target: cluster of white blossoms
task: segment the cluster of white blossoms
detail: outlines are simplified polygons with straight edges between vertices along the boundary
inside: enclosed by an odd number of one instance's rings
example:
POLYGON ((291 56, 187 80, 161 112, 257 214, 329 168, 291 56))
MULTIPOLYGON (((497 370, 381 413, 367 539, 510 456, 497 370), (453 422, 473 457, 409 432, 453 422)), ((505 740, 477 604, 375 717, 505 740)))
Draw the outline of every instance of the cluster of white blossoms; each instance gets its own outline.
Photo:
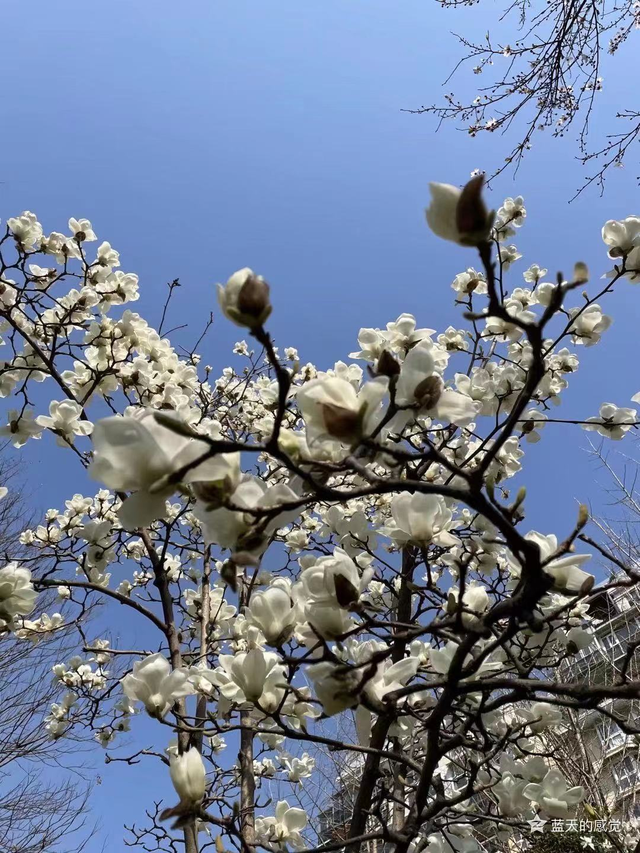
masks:
MULTIPOLYGON (((358 757, 359 811, 350 821, 350 833, 389 840, 389 816, 381 803, 406 798, 392 825, 397 849, 475 853, 482 848, 469 815, 523 833, 538 813, 545 819, 574 813, 585 793, 555 765, 544 736, 565 726, 564 707, 595 707, 608 693, 547 691, 541 678, 590 646, 595 626, 587 602, 595 581, 575 543, 588 518, 583 509, 571 531, 540 533, 524 526, 526 491, 519 481, 527 446, 559 426, 553 414, 579 365, 577 347, 596 345, 612 324, 601 305, 620 281, 640 281, 640 218, 606 223, 602 236, 615 265, 599 292, 572 300, 589 278, 583 263, 566 282, 534 262, 509 286, 522 254, 511 242, 527 217, 522 198, 508 198, 494 215, 484 206, 480 177, 463 188, 434 184, 426 221, 437 235, 479 253, 481 271, 467 266, 451 284, 466 315, 439 335, 410 314, 358 334, 358 349, 328 370, 303 363, 293 347, 279 352, 265 326, 272 309, 268 282, 247 267, 217 288, 224 317, 247 330, 256 346, 240 341, 234 348, 240 366, 225 368, 217 380, 194 347, 177 347, 126 306, 138 298, 138 277, 119 270, 119 252, 97 238, 89 221, 71 219, 68 234, 46 234, 32 212, 10 219, 0 245, 0 330, 8 353, 0 368, 0 396, 9 400, 3 434, 18 448, 36 438, 83 467, 100 488, 93 496, 75 494, 20 538, 34 562, 0 568, 0 628, 23 640, 45 637, 81 617, 94 599, 119 609, 118 631, 53 668, 63 694, 45 723, 51 738, 61 737, 77 726, 89 727, 105 749, 121 749, 119 732, 137 733, 134 714, 141 709, 177 736, 165 759, 180 802, 162 813, 180 828, 193 821, 271 850, 314 846, 312 796, 306 793, 316 765, 311 746, 358 757), (298 806, 257 796, 253 790, 276 782, 294 790, 298 806), (32 615, 38 590, 57 590, 61 613, 32 615), (353 725, 345 739, 322 720, 353 709, 353 725), (150 648, 135 647, 150 630, 156 633, 150 648)), ((616 441, 638 426, 636 410, 605 402, 596 416, 563 418, 616 441)), ((210 347, 205 333, 196 348, 210 347)))

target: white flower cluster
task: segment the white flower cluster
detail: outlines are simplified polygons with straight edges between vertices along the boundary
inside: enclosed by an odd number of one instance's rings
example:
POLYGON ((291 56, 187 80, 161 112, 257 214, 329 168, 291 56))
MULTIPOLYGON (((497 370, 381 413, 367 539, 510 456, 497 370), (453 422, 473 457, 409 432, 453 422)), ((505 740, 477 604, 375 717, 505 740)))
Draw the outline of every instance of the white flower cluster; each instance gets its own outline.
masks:
MULTIPOLYGON (((621 279, 640 280, 640 218, 605 223, 602 236, 615 265, 598 297, 571 298, 589 279, 579 262, 570 281, 546 281, 547 269, 533 262, 512 289, 507 277, 522 256, 512 241, 527 217, 522 197, 509 198, 493 213, 483 205, 481 175, 462 188, 435 183, 426 221, 439 237, 479 251, 481 271, 467 266, 453 281, 456 303, 465 309, 470 326, 451 325, 440 335, 406 313, 381 328, 361 328, 351 359, 324 370, 301 362, 296 348, 277 350, 265 326, 271 312, 269 284, 247 267, 217 287, 222 313, 257 342, 234 345, 241 368, 227 367, 216 380, 195 348, 183 355, 127 305, 138 298, 138 278, 119 269, 119 253, 103 241, 91 260, 88 244, 99 243, 89 221, 71 219, 68 234, 46 234, 32 212, 8 220, 8 241, 19 262, 5 266, 23 279, 0 281, 1 334, 11 337, 13 355, 0 372, 0 397, 12 398, 1 433, 17 447, 39 438, 85 465, 101 489, 92 497, 76 494, 19 537, 23 547, 49 566, 45 574, 14 562, 0 569, 0 627, 23 640, 46 641, 97 597, 158 633, 148 650, 117 640, 100 639, 52 671, 65 694, 44 723, 53 739, 80 723, 93 728, 98 743, 109 750, 139 708, 177 733, 166 760, 179 803, 162 814, 178 825, 247 796, 242 774, 252 773, 254 783, 303 786, 315 771, 315 758, 292 741, 337 743, 314 733, 318 719, 354 709, 354 733, 341 749, 378 756, 374 774, 380 802, 406 780, 405 849, 479 851, 465 807, 481 790, 492 822, 566 816, 584 797, 554 763, 543 738, 564 724, 559 706, 576 704, 575 693, 546 695, 535 679, 591 646, 594 626, 586 601, 595 583, 574 543, 587 518, 583 511, 569 536, 521 530, 527 502, 524 487, 511 496, 508 482, 521 473, 527 448, 558 427, 553 414, 579 365, 577 346, 595 347, 612 324, 600 303, 621 279), (32 615, 39 589, 57 589, 62 613, 32 615), (230 774, 231 759, 217 757, 240 729, 241 757, 230 774), (457 791, 459 810, 442 805, 439 783, 457 791), (406 815, 434 812, 428 835, 406 815), (509 695, 513 678, 533 685, 509 695)), ((305 848, 306 812, 281 800, 255 819, 256 836, 267 849, 305 848)), ((618 441, 638 426, 636 410, 606 402, 595 417, 565 419, 618 441)))

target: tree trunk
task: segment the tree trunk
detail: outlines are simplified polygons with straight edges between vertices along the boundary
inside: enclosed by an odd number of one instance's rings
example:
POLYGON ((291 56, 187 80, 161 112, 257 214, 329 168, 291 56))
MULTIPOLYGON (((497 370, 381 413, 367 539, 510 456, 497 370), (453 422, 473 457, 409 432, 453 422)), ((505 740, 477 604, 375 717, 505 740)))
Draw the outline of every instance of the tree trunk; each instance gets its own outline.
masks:
POLYGON ((245 843, 250 846, 255 845, 255 778, 253 768, 253 735, 250 712, 244 711, 241 714, 241 722, 240 749, 238 757, 241 778, 240 787, 240 815, 242 836, 245 843))

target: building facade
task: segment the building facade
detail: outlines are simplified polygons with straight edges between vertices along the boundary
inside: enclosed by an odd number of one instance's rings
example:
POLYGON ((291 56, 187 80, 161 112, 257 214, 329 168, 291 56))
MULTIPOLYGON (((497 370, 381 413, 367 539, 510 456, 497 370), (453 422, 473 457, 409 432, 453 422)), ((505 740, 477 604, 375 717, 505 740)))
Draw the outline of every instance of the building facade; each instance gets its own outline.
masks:
MULTIPOLYGON (((568 736, 565 740, 566 749, 592 775, 593 787, 598 789, 611 815, 623 818, 640 817, 640 736, 626 733, 617 722, 606 716, 607 710, 631 728, 640 729, 640 700, 614 700, 600 705, 606 714, 590 710, 572 712, 568 736)), ((559 668, 558 678, 568 681, 585 681, 591 684, 608 684, 619 681, 625 670, 628 678, 637 678, 640 673, 640 595, 637 589, 622 588, 601 593, 590 601, 590 613, 598 620, 594 642, 587 648, 574 655, 559 668)))

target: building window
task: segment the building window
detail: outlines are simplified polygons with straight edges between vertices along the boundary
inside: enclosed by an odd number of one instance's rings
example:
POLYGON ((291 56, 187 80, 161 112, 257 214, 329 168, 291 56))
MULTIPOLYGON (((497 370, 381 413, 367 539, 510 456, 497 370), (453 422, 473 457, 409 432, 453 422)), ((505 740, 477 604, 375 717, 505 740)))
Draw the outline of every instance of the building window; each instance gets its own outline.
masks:
POLYGON ((628 630, 625 630, 626 626, 624 626, 615 633, 611 633, 602 638, 602 643, 608 658, 614 660, 626 653, 628 630))
POLYGON ((597 727, 598 734, 602 748, 605 753, 611 751, 624 744, 626 737, 624 733, 614 721, 609 719, 604 719, 597 727))
POLYGON ((613 773, 616 785, 617 793, 622 794, 635 787, 640 781, 640 769, 636 757, 632 755, 625 755, 613 768, 613 773))

